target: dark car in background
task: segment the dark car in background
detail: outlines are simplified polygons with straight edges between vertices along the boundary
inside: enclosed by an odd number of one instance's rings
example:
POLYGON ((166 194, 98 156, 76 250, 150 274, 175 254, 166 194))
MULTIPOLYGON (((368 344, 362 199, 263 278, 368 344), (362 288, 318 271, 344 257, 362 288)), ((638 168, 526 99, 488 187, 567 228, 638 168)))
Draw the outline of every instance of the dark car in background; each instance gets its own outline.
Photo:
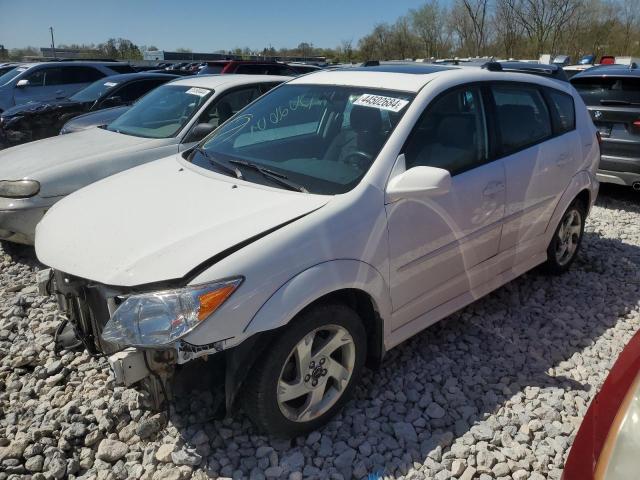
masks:
POLYGON ((79 115, 66 122, 59 131, 60 135, 84 130, 100 126, 105 126, 116 120, 119 116, 128 111, 131 105, 123 105, 121 106, 108 108, 79 115))
POLYGON ((10 70, 0 77, 0 113, 14 106, 36 101, 50 101, 67 98, 95 81, 105 77, 121 73, 134 73, 133 67, 126 63, 115 62, 73 61, 55 61, 24 64, 10 70))
POLYGON ((199 75, 210 74, 240 74, 263 75, 296 76, 301 73, 284 63, 236 60, 220 60, 207 62, 207 65, 198 72, 199 75))
POLYGON ((614 65, 593 67, 571 78, 571 82, 584 100, 602 139, 600 168, 598 172, 598 179, 602 182, 630 186, 640 191, 640 70, 636 64, 630 66, 614 65))
POLYGON ((45 102, 33 102, 13 107, 0 114, 0 145, 5 147, 57 135, 65 123, 72 118, 83 113, 124 105, 129 105, 146 93, 158 86, 179 77, 168 74, 146 73, 129 73, 102 78, 67 99, 45 102))

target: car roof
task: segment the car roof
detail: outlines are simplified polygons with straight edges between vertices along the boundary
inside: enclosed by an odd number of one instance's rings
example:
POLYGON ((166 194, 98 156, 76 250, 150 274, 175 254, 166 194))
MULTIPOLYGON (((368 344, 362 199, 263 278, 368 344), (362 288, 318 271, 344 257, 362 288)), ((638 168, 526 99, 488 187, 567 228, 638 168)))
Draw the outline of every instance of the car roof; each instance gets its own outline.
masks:
POLYGON ((99 61, 47 61, 49 62, 44 62, 22 63, 21 66, 24 67, 32 68, 36 66, 49 66, 53 67, 66 66, 95 66, 97 65, 107 67, 129 65, 127 62, 99 61))
POLYGON ((172 81, 170 85, 182 85, 192 87, 198 87, 215 89, 223 86, 243 85, 245 84, 260 83, 283 82, 294 77, 270 75, 256 75, 234 74, 229 74, 223 75, 216 74, 212 75, 198 75, 186 77, 180 77, 180 79, 172 81))
POLYGON ((455 69, 455 66, 443 66, 430 64, 410 63, 381 63, 381 64, 374 66, 347 67, 349 72, 358 71, 369 71, 378 72, 399 73, 419 75, 434 73, 447 70, 455 69))
POLYGON ((147 79, 161 78, 165 78, 169 80, 174 79, 183 78, 178 75, 167 73, 159 73, 137 72, 132 73, 128 73, 111 75, 102 78, 97 81, 101 80, 115 82, 124 82, 132 80, 147 79))
POLYGON ((599 77, 614 76, 618 77, 622 76, 635 77, 640 77, 640 68, 626 65, 615 64, 611 65, 605 65, 595 66, 581 72, 573 76, 571 80, 576 79, 590 77, 599 77))
POLYGON ((567 82, 559 82, 552 77, 532 74, 527 72, 491 71, 480 68, 439 67, 430 73, 421 74, 392 71, 381 71, 374 67, 355 68, 324 70, 297 77, 287 83, 296 84, 338 85, 394 90, 410 92, 417 92, 428 83, 437 78, 446 77, 458 83, 481 81, 504 81, 508 80, 539 84, 564 89, 561 85, 565 84, 567 89, 572 89, 567 82))

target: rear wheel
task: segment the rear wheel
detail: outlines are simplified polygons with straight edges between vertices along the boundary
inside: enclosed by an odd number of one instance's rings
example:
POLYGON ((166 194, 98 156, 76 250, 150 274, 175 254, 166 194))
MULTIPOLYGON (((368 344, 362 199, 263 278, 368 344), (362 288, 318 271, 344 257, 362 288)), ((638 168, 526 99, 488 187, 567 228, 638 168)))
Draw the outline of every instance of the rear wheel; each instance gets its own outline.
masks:
POLYGON ((256 362, 256 368, 250 375, 242 397, 243 407, 256 425, 265 432, 281 436, 291 437, 304 434, 325 424, 349 398, 361 375, 366 355, 366 335, 361 320, 353 310, 339 303, 315 306, 303 313, 281 334, 267 350, 263 358, 256 362))
POLYGON ((586 208, 580 201, 575 200, 566 210, 560 222, 548 247, 547 252, 548 259, 544 265, 545 272, 552 274, 561 274, 567 271, 575 259, 579 250, 583 236, 586 217, 586 208))

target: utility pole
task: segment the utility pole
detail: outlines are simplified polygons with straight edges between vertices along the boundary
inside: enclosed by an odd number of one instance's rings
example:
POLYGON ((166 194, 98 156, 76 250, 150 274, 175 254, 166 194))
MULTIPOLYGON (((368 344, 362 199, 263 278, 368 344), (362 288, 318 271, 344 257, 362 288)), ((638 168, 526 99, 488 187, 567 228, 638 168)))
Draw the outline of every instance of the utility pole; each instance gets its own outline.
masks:
POLYGON ((52 26, 49 27, 49 28, 51 36, 51 47, 53 51, 54 58, 57 58, 55 48, 54 35, 52 26))

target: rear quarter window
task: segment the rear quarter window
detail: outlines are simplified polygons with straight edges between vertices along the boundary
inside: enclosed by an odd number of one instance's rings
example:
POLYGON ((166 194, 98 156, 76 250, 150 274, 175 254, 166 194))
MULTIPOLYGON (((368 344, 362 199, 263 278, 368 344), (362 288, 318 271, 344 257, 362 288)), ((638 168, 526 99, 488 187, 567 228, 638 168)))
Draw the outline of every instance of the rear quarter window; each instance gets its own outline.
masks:
POLYGON ((554 118, 554 133, 559 134, 565 133, 575 129, 575 106, 573 98, 571 95, 552 89, 547 89, 547 93, 554 118))

